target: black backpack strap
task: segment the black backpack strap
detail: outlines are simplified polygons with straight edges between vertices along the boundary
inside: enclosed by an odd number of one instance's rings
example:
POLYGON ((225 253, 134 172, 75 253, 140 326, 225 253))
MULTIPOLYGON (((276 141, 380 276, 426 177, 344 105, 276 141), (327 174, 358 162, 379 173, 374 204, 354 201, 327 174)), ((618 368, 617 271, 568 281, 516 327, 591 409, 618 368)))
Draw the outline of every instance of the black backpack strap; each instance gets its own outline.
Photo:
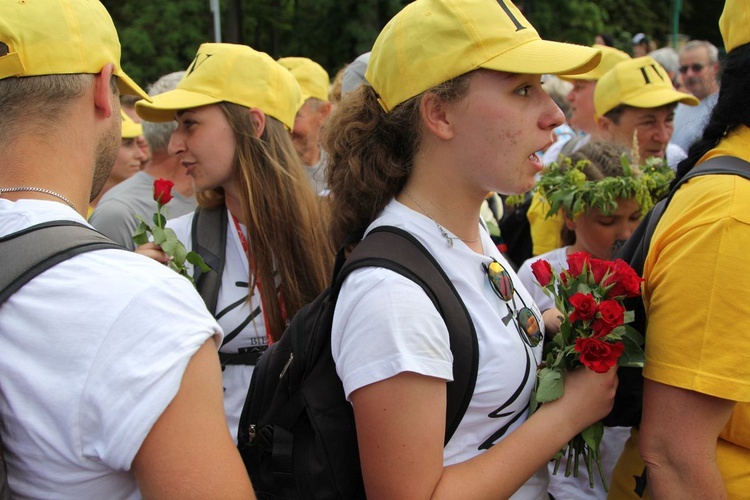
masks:
POLYGON ((28 282, 46 270, 75 255, 90 251, 109 248, 127 250, 92 228, 73 221, 64 221, 60 220, 39 224, 0 238, 0 296, 0 305, 28 282))
POLYGON ((192 250, 200 255, 211 270, 205 273, 196 265, 194 272, 196 288, 203 299, 208 309, 212 314, 216 313, 217 302, 225 260, 228 218, 226 206, 222 205, 210 209, 198 207, 195 212, 191 231, 192 237, 192 250))
POLYGON ((348 257, 335 278, 331 293, 332 299, 336 299, 345 278, 354 270, 365 267, 383 267, 403 275, 420 285, 435 305, 446 323, 450 338, 450 345, 453 356, 453 382, 447 383, 447 403, 445 445, 451 439, 468 407, 474 392, 478 368, 478 342, 475 328, 467 309, 449 278, 428 250, 408 232, 389 226, 381 226, 372 230, 357 246, 348 257))
POLYGON ((732 156, 720 156, 708 160, 697 165, 687 172, 671 190, 666 198, 657 203, 647 215, 622 248, 622 255, 634 255, 629 264, 638 274, 642 275, 645 261, 655 229, 672 198, 682 185, 692 178, 704 175, 719 175, 724 174, 737 175, 750 180, 750 162, 732 156), (631 251, 632 246, 636 249, 631 251))

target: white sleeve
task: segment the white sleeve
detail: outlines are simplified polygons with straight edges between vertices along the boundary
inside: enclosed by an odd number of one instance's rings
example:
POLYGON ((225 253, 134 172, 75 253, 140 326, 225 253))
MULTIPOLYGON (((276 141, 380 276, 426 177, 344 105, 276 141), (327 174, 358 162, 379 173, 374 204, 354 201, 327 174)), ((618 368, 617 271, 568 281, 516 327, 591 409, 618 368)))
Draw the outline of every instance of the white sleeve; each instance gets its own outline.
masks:
POLYGON ((152 280, 135 293, 106 331, 91 366, 89 375, 82 392, 79 410, 82 449, 84 456, 104 463, 117 470, 128 470, 135 456, 152 427, 178 392, 187 364, 198 349, 212 336, 219 345, 221 341, 221 329, 206 309, 199 295, 187 280, 168 270, 164 270, 173 275, 166 279, 152 280))
POLYGON ((348 400, 353 391, 370 384, 384 380, 404 372, 411 372, 439 378, 448 381, 452 380, 452 356, 447 328, 441 316, 428 296, 416 283, 394 272, 381 268, 365 268, 353 272, 345 281, 338 299, 334 316, 332 332, 332 354, 348 400))

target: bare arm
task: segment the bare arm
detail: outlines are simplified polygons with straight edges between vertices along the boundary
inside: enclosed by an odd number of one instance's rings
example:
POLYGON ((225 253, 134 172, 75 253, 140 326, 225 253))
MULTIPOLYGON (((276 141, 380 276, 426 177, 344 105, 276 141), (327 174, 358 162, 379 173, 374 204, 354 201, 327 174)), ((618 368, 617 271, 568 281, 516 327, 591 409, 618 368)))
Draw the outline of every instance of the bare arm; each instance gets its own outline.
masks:
POLYGON ((356 421, 363 473, 368 499, 485 498, 507 498, 563 447, 573 435, 602 418, 610 411, 616 388, 616 370, 600 375, 584 369, 568 375, 563 399, 546 404, 519 428, 486 452, 465 462, 443 468, 443 441, 445 425, 446 381, 413 373, 403 373, 389 379, 360 388, 351 394, 356 421))
POLYGON ((652 498, 711 499, 724 499, 728 496, 716 460, 716 449, 718 436, 732 413, 735 402, 655 382, 645 379, 644 385, 643 415, 640 430, 640 452, 648 469, 648 484, 652 498))
POLYGON ((200 499, 207 498, 250 499, 255 498, 246 470, 228 430, 223 405, 221 373, 215 343, 210 338, 196 353, 188 364, 178 393, 150 431, 133 462, 133 470, 144 498, 169 499, 200 499))

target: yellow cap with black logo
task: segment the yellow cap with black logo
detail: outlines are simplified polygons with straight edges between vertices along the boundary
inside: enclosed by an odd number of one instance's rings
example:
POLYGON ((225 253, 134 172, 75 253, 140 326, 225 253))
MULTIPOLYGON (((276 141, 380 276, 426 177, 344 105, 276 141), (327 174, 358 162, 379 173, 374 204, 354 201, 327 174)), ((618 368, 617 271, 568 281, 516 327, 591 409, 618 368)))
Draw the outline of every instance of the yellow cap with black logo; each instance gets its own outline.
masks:
POLYGON ((689 94, 680 92, 675 89, 665 69, 651 57, 645 56, 624 61, 617 64, 598 80, 594 92, 594 102, 596 115, 600 117, 621 104, 642 108, 654 108, 679 102, 692 106, 697 106, 700 100, 689 94))
POLYGON ((589 47, 543 40, 510 0, 417 0, 409 4, 388 22, 375 41, 365 76, 379 96, 380 105, 387 112, 399 104, 439 84, 479 68, 521 74, 573 74, 586 72, 596 67, 601 58, 600 51, 589 47))
POLYGON ((176 111, 223 102, 230 102, 250 108, 255 107, 284 124, 290 131, 293 127, 296 114, 303 103, 299 86, 293 75, 267 54, 243 45, 223 43, 207 43, 201 45, 194 59, 176 89, 152 97, 152 102, 140 100, 136 104, 136 112, 145 120, 152 122, 163 122, 173 120, 176 111))

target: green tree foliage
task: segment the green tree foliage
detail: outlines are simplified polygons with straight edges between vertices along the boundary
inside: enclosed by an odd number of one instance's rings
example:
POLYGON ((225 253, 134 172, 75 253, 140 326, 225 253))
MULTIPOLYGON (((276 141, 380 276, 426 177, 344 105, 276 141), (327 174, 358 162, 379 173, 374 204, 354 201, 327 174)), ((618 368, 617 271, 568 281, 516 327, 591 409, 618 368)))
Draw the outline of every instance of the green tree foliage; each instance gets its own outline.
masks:
MULTIPOLYGON (((276 58, 284 56, 304 56, 319 62, 333 76, 337 70, 360 54, 370 50, 379 30, 410 0, 220 0, 222 39, 226 42, 247 44, 276 58)), ((208 0, 102 0, 111 14, 119 31, 123 49, 123 67, 137 81, 145 86, 168 72, 186 69, 201 42, 214 41, 213 19, 208 0)), ((634 33, 645 32, 660 45, 666 44, 672 29, 672 0, 517 0, 516 3, 544 38, 590 45, 597 33, 606 32, 614 36, 618 47, 631 52, 630 40, 634 33)), ((717 24, 723 2, 708 2, 697 0, 682 0, 680 31, 694 38, 707 39, 720 46, 721 40, 717 24)))
POLYGON ((128 75, 141 85, 145 86, 167 73, 185 69, 193 58, 200 43, 214 40, 213 25, 208 0, 163 0, 156 2, 149 0, 101 0, 112 16, 118 31, 122 47, 122 65, 128 75))

